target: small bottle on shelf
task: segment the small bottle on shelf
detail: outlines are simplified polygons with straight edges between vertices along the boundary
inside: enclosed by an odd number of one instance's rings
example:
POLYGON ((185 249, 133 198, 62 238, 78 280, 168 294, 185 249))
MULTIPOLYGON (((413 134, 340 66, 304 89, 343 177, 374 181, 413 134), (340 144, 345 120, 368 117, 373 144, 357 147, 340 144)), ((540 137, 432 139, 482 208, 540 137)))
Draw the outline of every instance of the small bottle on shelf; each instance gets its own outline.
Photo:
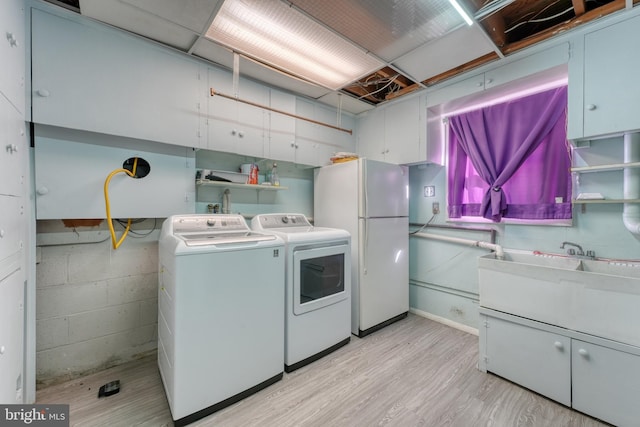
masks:
POLYGON ((277 165, 278 164, 274 163, 270 174, 270 181, 272 186, 278 186, 280 185, 279 178, 277 171, 277 165))

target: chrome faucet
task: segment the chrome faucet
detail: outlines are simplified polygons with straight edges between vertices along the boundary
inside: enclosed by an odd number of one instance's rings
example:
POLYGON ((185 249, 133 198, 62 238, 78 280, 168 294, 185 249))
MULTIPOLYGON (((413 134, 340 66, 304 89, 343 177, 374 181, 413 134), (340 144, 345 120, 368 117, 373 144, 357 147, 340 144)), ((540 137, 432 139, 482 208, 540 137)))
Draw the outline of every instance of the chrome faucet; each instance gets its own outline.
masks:
POLYGON ((590 250, 585 253, 580 245, 570 242, 566 241, 562 243, 560 249, 564 249, 566 245, 570 246, 574 246, 577 250, 573 248, 567 249, 567 254, 571 256, 577 256, 577 257, 593 259, 595 258, 595 252, 590 250))
POLYGON ((566 245, 572 246, 576 247, 578 251, 577 252, 572 248, 568 249, 567 252, 570 255, 574 255, 583 256, 584 252, 581 246, 577 244, 570 242, 566 241, 562 243, 561 248, 562 249, 564 249, 566 245))

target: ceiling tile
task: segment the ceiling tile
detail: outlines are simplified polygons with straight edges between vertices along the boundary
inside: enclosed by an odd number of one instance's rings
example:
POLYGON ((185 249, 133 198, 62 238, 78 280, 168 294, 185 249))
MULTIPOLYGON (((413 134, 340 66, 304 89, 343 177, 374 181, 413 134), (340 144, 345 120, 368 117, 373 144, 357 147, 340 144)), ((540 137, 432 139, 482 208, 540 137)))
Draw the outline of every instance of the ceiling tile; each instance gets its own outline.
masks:
POLYGON ((198 33, 205 31, 212 16, 222 3, 222 0, 182 0, 178 1, 172 0, 119 0, 123 3, 152 14, 198 33))
POLYGON ((265 66, 249 59, 241 57, 239 67, 241 75, 250 77, 276 87, 282 88, 292 92, 314 98, 318 98, 326 94, 331 92, 329 89, 292 77, 279 71, 265 66))
POLYGON ((190 48, 198 35, 193 31, 175 23, 167 20, 157 15, 118 0, 80 0, 81 14, 86 16, 111 25, 185 51, 190 48))
POLYGON ((233 69, 233 52, 227 48, 207 39, 201 37, 195 44, 192 51, 194 55, 210 61, 229 69, 233 69))
POLYGON ((385 61, 390 62, 401 56, 463 24, 463 20, 447 0, 388 0, 384 1, 374 0, 331 0, 327 1, 309 0, 290 0, 292 4, 344 36, 370 51, 385 61))
POLYGON ((471 61, 495 50, 495 46, 477 25, 461 27, 434 42, 426 44, 393 62, 393 65, 419 81, 423 81, 429 78, 471 61))
POLYGON ((318 101, 335 108, 339 108, 342 102, 341 109, 344 111, 354 114, 358 114, 376 108, 373 105, 356 99, 348 95, 340 94, 336 92, 331 92, 317 99, 318 101))

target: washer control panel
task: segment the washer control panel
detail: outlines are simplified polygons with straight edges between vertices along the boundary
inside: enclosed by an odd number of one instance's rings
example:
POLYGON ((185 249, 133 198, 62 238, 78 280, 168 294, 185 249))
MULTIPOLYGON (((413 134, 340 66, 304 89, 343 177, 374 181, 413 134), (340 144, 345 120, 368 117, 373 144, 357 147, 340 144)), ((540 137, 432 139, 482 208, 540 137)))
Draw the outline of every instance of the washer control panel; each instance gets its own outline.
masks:
POLYGON ((188 215, 175 217, 173 221, 173 230, 174 234, 214 231, 217 232, 248 231, 250 230, 245 220, 241 215, 231 214, 214 214, 212 215, 188 215))
POLYGON ((286 228, 287 227, 311 227, 311 225, 304 214, 263 214, 258 216, 260 229, 286 228))

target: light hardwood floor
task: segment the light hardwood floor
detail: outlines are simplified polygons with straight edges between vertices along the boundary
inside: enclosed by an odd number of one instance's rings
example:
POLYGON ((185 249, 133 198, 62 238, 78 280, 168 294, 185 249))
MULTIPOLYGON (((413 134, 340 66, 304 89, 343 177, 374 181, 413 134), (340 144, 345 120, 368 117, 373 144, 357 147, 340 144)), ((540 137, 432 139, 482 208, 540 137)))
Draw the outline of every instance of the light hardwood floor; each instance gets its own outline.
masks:
MULTIPOLYGON (((500 427, 523 426, 605 426, 601 422, 563 406, 491 374, 485 374, 477 370, 478 337, 411 314, 407 318, 362 339, 354 337, 348 345, 305 367, 284 376, 283 380, 233 405, 197 422, 192 426, 257 426, 264 427, 311 426, 315 427, 398 426, 493 426, 500 427)), ((70 403, 71 426, 169 426, 173 425, 154 357, 147 358, 38 391, 37 403, 70 403), (121 380, 121 392, 115 395, 98 399, 97 395, 100 385, 116 379, 121 380)))

